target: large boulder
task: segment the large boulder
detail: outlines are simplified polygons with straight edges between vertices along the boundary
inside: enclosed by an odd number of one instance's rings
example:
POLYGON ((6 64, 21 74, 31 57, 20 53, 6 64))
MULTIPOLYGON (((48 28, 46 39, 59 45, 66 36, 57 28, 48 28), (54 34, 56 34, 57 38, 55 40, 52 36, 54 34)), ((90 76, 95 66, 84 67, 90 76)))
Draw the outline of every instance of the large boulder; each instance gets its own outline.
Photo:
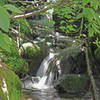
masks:
MULTIPOLYGON (((81 41, 76 39, 74 40, 70 39, 66 39, 66 40, 61 41, 65 43, 63 47, 63 50, 62 48, 59 55, 58 54, 58 58, 60 61, 60 65, 62 72, 62 74, 66 74, 64 75, 72 73, 75 74, 85 73, 86 71, 86 67, 87 69, 86 65, 86 61, 85 57, 84 48, 82 45, 83 45, 81 41)), ((59 47, 61 48, 61 46, 59 47)))
POLYGON ((1 62, 0 63, 0 100, 20 100, 21 98, 21 83, 18 77, 15 73, 10 70, 8 66, 1 62))
MULTIPOLYGON (((60 89, 64 91, 70 93, 75 93, 82 92, 86 92, 88 90, 89 86, 89 78, 84 75, 73 74, 69 74, 71 75, 68 75, 61 80, 59 85, 57 85, 58 89, 60 89), (62 88, 63 89, 61 89, 61 88, 62 88)), ((61 91, 60 90, 60 92, 61 92, 61 91)))
POLYGON ((57 84, 58 87, 60 87, 60 89, 68 92, 68 91, 72 92, 76 92, 83 91, 86 86, 88 82, 86 78, 85 80, 85 77, 81 76, 81 74, 87 74, 87 68, 84 50, 85 50, 83 45, 85 45, 80 41, 82 40, 74 39, 75 40, 71 39, 66 39, 68 38, 60 40, 59 41, 60 43, 64 43, 64 45, 62 46, 60 45, 61 50, 60 51, 59 56, 58 54, 57 58, 59 61, 58 66, 57 64, 58 70, 57 68, 58 72, 59 75, 58 76, 59 78, 57 82, 54 83, 57 84))
POLYGON ((27 72, 31 75, 36 75, 37 70, 38 70, 41 63, 47 54, 47 49, 46 51, 47 47, 46 48, 45 44, 39 44, 39 46, 35 44, 34 46, 32 43, 25 43, 22 45, 23 47, 22 46, 20 50, 20 54, 25 60, 26 58, 26 60, 29 64, 29 72, 27 72))

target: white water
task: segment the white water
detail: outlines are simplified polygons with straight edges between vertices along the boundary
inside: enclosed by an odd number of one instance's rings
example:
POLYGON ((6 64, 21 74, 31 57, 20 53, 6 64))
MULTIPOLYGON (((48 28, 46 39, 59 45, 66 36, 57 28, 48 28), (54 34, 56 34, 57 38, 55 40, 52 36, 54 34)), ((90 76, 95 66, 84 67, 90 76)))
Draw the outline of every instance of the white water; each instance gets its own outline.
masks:
POLYGON ((54 57, 55 54, 51 52, 49 53, 49 56, 44 59, 43 62, 42 62, 40 67, 37 73, 37 77, 41 77, 39 78, 39 82, 33 84, 33 87, 38 89, 47 89, 50 88, 50 86, 52 86, 52 81, 53 81, 53 73, 52 72, 50 72, 49 76, 47 75, 48 67, 51 67, 49 65, 52 60, 53 57, 54 57), (47 82, 47 78, 48 78, 48 82, 47 82), (46 82, 47 82, 47 83, 46 82))

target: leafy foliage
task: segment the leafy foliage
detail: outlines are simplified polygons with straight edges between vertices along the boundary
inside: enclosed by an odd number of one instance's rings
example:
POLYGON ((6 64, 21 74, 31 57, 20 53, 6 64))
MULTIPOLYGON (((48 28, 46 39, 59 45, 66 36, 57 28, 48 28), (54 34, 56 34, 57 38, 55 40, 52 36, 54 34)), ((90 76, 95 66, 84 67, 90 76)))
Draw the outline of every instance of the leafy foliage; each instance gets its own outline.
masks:
POLYGON ((16 7, 10 4, 7 4, 3 6, 5 8, 10 11, 17 13, 21 13, 23 12, 16 7))
POLYGON ((21 96, 21 88, 22 88, 20 80, 16 74, 10 70, 8 70, 4 67, 3 67, 1 68, 0 69, 0 99, 3 100, 7 100, 8 98, 7 98, 7 94, 2 91, 2 86, 3 88, 2 84, 2 80, 5 79, 7 86, 9 94, 8 93, 9 97, 10 100, 15 100, 13 99, 18 100, 20 100, 21 96))
POLYGON ((67 34, 79 34, 77 35, 85 34, 90 38, 94 38, 96 39, 94 43, 98 46, 100 46, 99 44, 100 38, 100 16, 98 10, 99 8, 100 10, 100 1, 98 0, 71 0, 68 4, 64 6, 60 6, 55 9, 55 14, 57 15, 59 20, 56 21, 56 26, 59 28, 57 29, 67 34))
POLYGON ((5 5, 7 0, 0 0, 0 6, 1 6, 5 5))
POLYGON ((11 52, 10 47, 12 43, 8 35, 4 34, 5 33, 0 32, 0 48, 1 48, 6 51, 9 52, 11 52))
POLYGON ((9 67, 10 65, 10 67, 15 73, 21 77, 23 77, 28 71, 28 64, 22 59, 14 56, 12 57, 8 57, 5 61, 5 62, 9 67))
POLYGON ((20 26, 20 30, 19 28, 20 32, 20 33, 25 34, 29 33, 30 31, 30 34, 32 30, 31 29, 29 24, 27 20, 23 18, 22 18, 18 20, 13 22, 13 24, 14 24, 16 28, 20 26))
POLYGON ((57 14, 59 19, 59 23, 57 22, 55 22, 59 24, 58 25, 56 24, 59 29, 60 30, 67 34, 74 34, 72 33, 80 35, 81 34, 85 34, 89 36, 89 38, 96 37, 96 38, 99 37, 100 33, 100 19, 99 15, 98 10, 100 6, 100 1, 98 0, 71 0, 68 4, 64 6, 60 6, 55 9, 55 14, 57 14))
POLYGON ((16 13, 21 13, 21 11, 17 8, 14 6, 10 4, 6 4, 6 0, 0 0, 0 6, 1 4, 0 9, 0 48, 1 48, 7 51, 8 52, 10 52, 10 47, 11 43, 10 39, 8 35, 4 34, 4 32, 8 32, 10 27, 10 24, 11 16, 9 12, 10 11, 16 13))
POLYGON ((8 12, 6 11, 7 10, 1 7, 0 8, 0 28, 6 32, 8 32, 10 24, 10 16, 8 12))

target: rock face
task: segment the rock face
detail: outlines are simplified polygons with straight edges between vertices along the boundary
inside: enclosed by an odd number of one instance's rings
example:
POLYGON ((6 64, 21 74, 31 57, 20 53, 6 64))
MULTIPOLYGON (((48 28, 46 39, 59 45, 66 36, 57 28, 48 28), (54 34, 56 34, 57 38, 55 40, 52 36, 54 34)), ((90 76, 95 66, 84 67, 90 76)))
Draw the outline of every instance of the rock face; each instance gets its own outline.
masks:
POLYGON ((0 62, 0 100, 20 100, 21 96, 21 83, 17 75, 12 72, 9 68, 10 67, 7 67, 4 63, 0 62))
POLYGON ((83 50, 82 51, 83 47, 81 45, 83 44, 78 40, 71 40, 71 38, 69 42, 69 39, 66 39, 66 42, 62 41, 65 43, 66 43, 64 47, 64 49, 62 49, 58 57, 58 58, 60 61, 60 65, 62 70, 62 74, 66 74, 64 75, 69 74, 76 74, 85 73, 86 69, 86 65, 85 54, 83 50))
POLYGON ((81 44, 79 40, 74 40, 74 41, 70 39, 70 41, 66 39, 66 42, 63 43, 66 43, 64 47, 64 50, 63 48, 57 58, 60 60, 61 75, 60 76, 58 86, 68 92, 68 91, 72 92, 75 91, 73 92, 78 92, 82 90, 83 91, 88 82, 87 81, 84 77, 81 77, 81 74, 86 74, 87 67, 86 66, 85 54, 83 50, 82 43, 81 44))

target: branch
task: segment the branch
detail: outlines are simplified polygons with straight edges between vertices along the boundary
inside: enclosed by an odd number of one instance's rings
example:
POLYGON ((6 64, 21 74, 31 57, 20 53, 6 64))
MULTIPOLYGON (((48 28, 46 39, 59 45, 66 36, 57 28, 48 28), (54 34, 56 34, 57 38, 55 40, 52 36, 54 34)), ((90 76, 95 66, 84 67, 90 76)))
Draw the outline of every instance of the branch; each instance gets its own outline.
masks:
POLYGON ((62 4, 63 2, 62 1, 64 0, 62 0, 60 1, 59 2, 54 4, 54 5, 40 10, 33 12, 25 14, 13 16, 12 19, 27 18, 31 16, 36 15, 37 15, 44 12, 48 10, 56 7, 62 4))

